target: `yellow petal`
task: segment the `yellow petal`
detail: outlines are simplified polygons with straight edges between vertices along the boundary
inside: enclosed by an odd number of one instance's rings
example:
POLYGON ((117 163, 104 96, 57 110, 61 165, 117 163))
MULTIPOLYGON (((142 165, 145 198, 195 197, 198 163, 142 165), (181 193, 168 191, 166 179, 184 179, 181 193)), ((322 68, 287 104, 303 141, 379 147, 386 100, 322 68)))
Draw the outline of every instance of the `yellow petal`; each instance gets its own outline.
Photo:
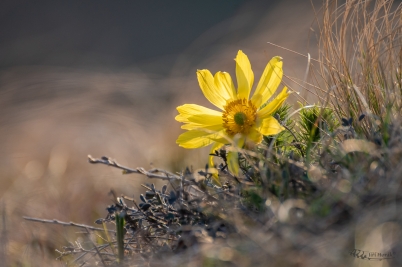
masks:
POLYGON ((229 144, 233 142, 231 137, 224 131, 226 130, 223 130, 218 132, 212 136, 210 136, 211 140, 215 140, 213 141, 224 144, 229 144))
POLYGON ((180 135, 176 141, 177 144, 182 147, 187 148, 198 148, 203 147, 215 142, 207 137, 212 134, 209 133, 204 131, 196 130, 190 130, 180 135))
POLYGON ((213 173, 212 175, 213 181, 217 184, 215 185, 222 186, 221 182, 220 181, 218 173, 213 173))
POLYGON ((283 65, 282 58, 278 56, 271 58, 266 67, 256 88, 256 90, 251 100, 253 101, 255 97, 258 97, 258 94, 262 95, 262 103, 264 103, 274 94, 282 79, 283 74, 282 65, 283 65))
POLYGON ((270 102, 263 108, 257 112, 257 116, 261 119, 262 119, 266 118, 270 116, 280 107, 290 94, 287 90, 287 87, 284 87, 280 94, 273 100, 270 102))
POLYGON ((180 122, 187 123, 191 122, 196 124, 209 125, 217 125, 223 123, 222 118, 222 113, 199 105, 193 104, 187 104, 177 107, 180 114, 176 116, 176 120, 180 122))
POLYGON ((255 107, 257 107, 257 110, 262 104, 262 95, 260 94, 254 94, 252 99, 251 100, 255 107))
POLYGON ((254 128, 251 128, 250 132, 247 136, 247 139, 250 140, 256 144, 262 143, 261 142, 263 137, 261 133, 257 129, 253 127, 254 128))
POLYGON ((238 176, 239 171, 238 156, 238 152, 228 152, 227 158, 227 162, 229 171, 235 175, 236 176, 238 176))
POLYGON ((200 87, 206 98, 213 104, 217 107, 221 109, 226 105, 227 98, 225 98, 226 89, 221 87, 216 87, 214 82, 214 78, 210 72, 210 71, 205 69, 203 70, 198 70, 197 72, 197 76, 200 87))
POLYGON ((200 130, 191 130, 184 133, 180 135, 176 141, 177 144, 182 147, 187 148, 198 148, 206 146, 211 144, 217 140, 224 134, 224 130, 223 130, 216 132, 211 133, 211 131, 210 131, 202 129, 200 130))
POLYGON ((272 116, 262 120, 261 126, 260 129, 259 128, 261 134, 266 135, 275 135, 279 133, 284 130, 285 130, 285 128, 281 126, 279 122, 273 117, 272 116))
POLYGON ((249 59, 248 58, 240 49, 235 59, 236 63, 236 76, 237 80, 238 90, 237 94, 238 98, 243 98, 248 100, 249 98, 250 93, 254 80, 254 76, 249 59))
MULTIPOLYGON (((215 151, 220 149, 220 148, 224 146, 224 144, 216 142, 212 145, 210 152, 210 154, 215 154, 215 151)), ((214 164, 213 159, 215 157, 210 155, 209 158, 209 162, 208 164, 209 168, 214 168, 214 164)))
POLYGON ((238 151, 236 150, 238 149, 242 149, 246 141, 245 139, 246 139, 244 135, 240 134, 238 134, 234 136, 233 141, 232 143, 234 148, 235 148, 234 151, 229 151, 228 154, 227 158, 228 168, 230 172, 237 176, 239 171, 238 151))
POLYGON ((216 87, 221 89, 220 92, 222 93, 222 97, 228 101, 237 99, 236 92, 236 91, 232 80, 229 73, 224 72, 220 72, 220 71, 215 74, 214 78, 214 82, 216 87))
POLYGON ((181 126, 182 129, 189 130, 197 130, 206 132, 210 134, 208 138, 216 142, 224 144, 231 144, 233 141, 231 137, 226 133, 222 124, 214 125, 207 125, 192 123, 191 122, 181 126))
POLYGON ((192 123, 188 123, 181 126, 181 129, 190 130, 203 130, 208 131, 212 133, 212 132, 216 132, 220 131, 224 129, 222 124, 214 125, 207 125, 192 123))
MULTIPOLYGON (((216 142, 216 143, 213 144, 211 149, 210 154, 215 154, 215 150, 219 150, 224 144, 216 142)), ((218 173, 213 173, 212 176, 213 180, 216 184, 220 186, 222 185, 220 181, 218 173)), ((209 168, 214 168, 214 164, 213 159, 215 157, 210 155, 209 158, 209 168)))

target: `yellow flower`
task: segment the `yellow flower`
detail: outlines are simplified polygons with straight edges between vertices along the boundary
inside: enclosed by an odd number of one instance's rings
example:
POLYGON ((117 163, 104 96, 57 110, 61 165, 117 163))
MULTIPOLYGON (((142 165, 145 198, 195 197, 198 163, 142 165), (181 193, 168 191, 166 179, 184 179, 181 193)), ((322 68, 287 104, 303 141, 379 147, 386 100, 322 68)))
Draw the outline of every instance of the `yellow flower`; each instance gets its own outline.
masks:
MULTIPOLYGON (((250 93, 254 80, 254 75, 248 57, 240 50, 235 58, 236 64, 237 91, 229 74, 225 72, 217 72, 213 77, 209 70, 197 70, 197 76, 200 87, 206 98, 221 111, 214 110, 195 104, 187 104, 177 107, 179 114, 175 119, 185 124, 180 128, 189 130, 179 136, 176 143, 185 148, 199 148, 212 144, 211 153, 225 145, 232 143, 234 139, 237 147, 241 147, 245 144, 250 142, 259 144, 262 140, 263 135, 274 135, 279 133, 284 129, 272 115, 282 104, 289 95, 286 87, 271 101, 264 108, 260 107, 269 100, 275 92, 281 81, 283 74, 281 57, 275 57, 270 60, 266 67, 251 99, 250 93)), ((228 152, 228 167, 231 172, 237 175, 239 169, 237 152, 228 152)), ((213 167, 213 157, 210 155, 209 165, 213 167)))

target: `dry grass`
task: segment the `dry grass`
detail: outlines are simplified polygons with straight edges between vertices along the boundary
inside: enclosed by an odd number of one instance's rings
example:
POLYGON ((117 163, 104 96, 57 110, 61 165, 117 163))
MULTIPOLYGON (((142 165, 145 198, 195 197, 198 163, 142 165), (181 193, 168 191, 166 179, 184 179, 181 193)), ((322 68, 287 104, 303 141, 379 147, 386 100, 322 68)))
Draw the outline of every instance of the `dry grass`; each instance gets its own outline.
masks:
POLYGON ((378 119, 382 124, 391 118, 398 117, 401 106, 401 55, 402 51, 401 26, 401 7, 396 5, 393 1, 382 0, 378 1, 355 1, 339 4, 335 1, 326 1, 322 12, 323 20, 317 25, 321 36, 320 43, 320 73, 325 83, 326 92, 330 92, 336 97, 331 97, 330 101, 339 117, 352 118, 356 119, 362 114, 368 115, 370 119, 361 125, 353 124, 356 128, 368 137, 377 129, 378 119))

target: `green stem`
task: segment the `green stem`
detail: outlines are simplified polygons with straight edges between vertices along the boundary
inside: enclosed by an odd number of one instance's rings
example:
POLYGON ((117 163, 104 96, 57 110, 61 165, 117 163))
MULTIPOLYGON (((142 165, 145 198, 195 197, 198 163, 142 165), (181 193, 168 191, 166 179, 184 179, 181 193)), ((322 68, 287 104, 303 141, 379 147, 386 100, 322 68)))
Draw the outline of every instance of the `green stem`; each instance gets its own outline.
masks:
POLYGON ((118 262, 121 263, 123 262, 124 258, 124 216, 124 212, 122 212, 120 213, 115 215, 116 221, 116 230, 118 254, 118 262))

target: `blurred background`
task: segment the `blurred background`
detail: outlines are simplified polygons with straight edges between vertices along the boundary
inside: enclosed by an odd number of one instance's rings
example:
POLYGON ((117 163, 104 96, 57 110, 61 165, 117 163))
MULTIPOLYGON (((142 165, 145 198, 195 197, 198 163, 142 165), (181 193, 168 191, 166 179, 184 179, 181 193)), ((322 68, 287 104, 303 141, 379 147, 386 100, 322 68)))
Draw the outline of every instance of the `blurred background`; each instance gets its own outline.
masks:
MULTIPOLYGON (((315 17, 311 0, 273 0, 257 1, 249 0, 213 1, 49 1, 3 0, 0 4, 0 210, 2 214, 0 256, 3 265, 35 263, 39 266, 56 263, 51 261, 58 255, 54 250, 70 241, 75 229, 24 221, 21 216, 27 216, 89 224, 106 215, 105 207, 112 203, 109 192, 112 188, 116 193, 138 198, 141 183, 153 182, 137 175, 123 175, 116 169, 87 163, 88 153, 95 157, 110 156, 125 166, 150 168, 156 167, 178 172, 189 165, 196 169, 206 165, 208 149, 186 150, 177 146, 175 140, 182 131, 179 123, 174 120, 177 105, 192 103, 213 107, 203 96, 195 75, 197 69, 229 72, 235 80, 235 57, 238 50, 242 50, 249 56, 257 82, 265 66, 271 57, 278 55, 283 57, 285 75, 303 80, 307 62, 306 58, 266 43, 271 42, 303 54, 316 55, 316 33, 311 27, 315 17)), ((296 91, 301 91, 298 85, 286 77, 283 81, 296 91)), ((289 101, 294 103, 301 100, 294 93, 289 101)), ((300 92, 308 100, 311 96, 306 92, 300 92)))

